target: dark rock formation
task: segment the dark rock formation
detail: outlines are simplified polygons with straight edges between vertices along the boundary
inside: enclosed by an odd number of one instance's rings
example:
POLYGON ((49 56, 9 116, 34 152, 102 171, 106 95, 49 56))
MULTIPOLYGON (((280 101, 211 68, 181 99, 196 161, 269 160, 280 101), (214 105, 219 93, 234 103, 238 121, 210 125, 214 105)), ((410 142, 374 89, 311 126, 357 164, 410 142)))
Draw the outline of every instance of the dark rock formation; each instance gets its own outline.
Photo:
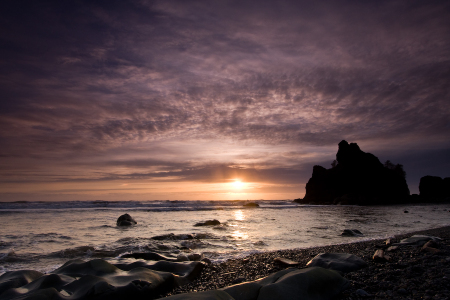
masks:
POLYGON ((424 199, 437 198, 441 198, 450 197, 450 177, 443 178, 436 176, 428 176, 421 177, 419 185, 420 198, 424 199))
POLYGON ((259 207, 259 204, 252 202, 248 203, 247 203, 242 206, 246 207, 259 207))
POLYGON ((124 214, 119 217, 117 221, 117 226, 129 226, 137 224, 137 222, 128 214, 124 214))
POLYGON ((195 224, 194 226, 213 226, 220 225, 220 221, 219 221, 215 219, 213 220, 208 220, 204 222, 200 222, 195 224))
POLYGON ((350 144, 344 140, 339 143, 339 147, 336 157, 338 163, 335 167, 328 169, 317 165, 313 167, 313 174, 306 186, 306 194, 304 199, 295 201, 300 203, 321 204, 348 204, 369 205, 399 203, 406 202, 410 193, 406 181, 404 172, 401 165, 395 166, 389 162, 388 166, 384 166, 377 157, 370 153, 363 152, 355 142, 350 144))

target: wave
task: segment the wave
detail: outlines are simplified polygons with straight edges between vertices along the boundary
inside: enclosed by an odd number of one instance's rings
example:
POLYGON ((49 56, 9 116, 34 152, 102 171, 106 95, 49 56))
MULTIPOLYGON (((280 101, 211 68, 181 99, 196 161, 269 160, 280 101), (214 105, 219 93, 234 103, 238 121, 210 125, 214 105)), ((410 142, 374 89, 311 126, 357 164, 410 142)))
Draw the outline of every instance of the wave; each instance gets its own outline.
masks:
MULTIPOLYGON (((111 210, 118 209, 141 210, 155 212, 180 211, 204 211, 243 208, 243 205, 249 202, 244 200, 224 201, 226 200, 214 201, 193 201, 179 200, 175 201, 167 200, 161 201, 157 200, 149 201, 108 201, 97 200, 93 201, 69 201, 49 202, 36 201, 18 202, 4 202, 0 203, 0 214, 41 210, 55 210, 68 209, 72 210, 83 209, 111 210)), ((252 202, 258 203, 260 208, 269 208, 276 209, 283 208, 300 207, 289 200, 274 200, 268 201, 260 200, 252 202)))

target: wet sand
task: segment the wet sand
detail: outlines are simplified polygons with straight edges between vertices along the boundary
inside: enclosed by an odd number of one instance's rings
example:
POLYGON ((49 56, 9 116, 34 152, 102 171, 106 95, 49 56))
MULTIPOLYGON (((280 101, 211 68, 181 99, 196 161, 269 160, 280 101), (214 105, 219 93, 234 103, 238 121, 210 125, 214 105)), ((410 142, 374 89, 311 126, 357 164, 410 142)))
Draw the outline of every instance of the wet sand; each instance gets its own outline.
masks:
POLYGON ((320 253, 348 253, 356 255, 368 262, 368 267, 344 275, 350 282, 350 287, 339 295, 336 299, 340 300, 349 299, 450 299, 450 226, 398 235, 390 239, 393 244, 403 239, 418 234, 438 237, 443 240, 434 246, 438 251, 424 251, 421 246, 402 246, 391 252, 384 252, 391 257, 389 261, 376 262, 372 258, 375 252, 379 249, 387 250, 386 240, 377 240, 303 249, 298 249, 268 252, 251 255, 245 258, 229 260, 223 263, 210 265, 205 268, 199 277, 193 282, 178 288, 166 295, 212 290, 243 282, 255 280, 281 270, 287 267, 274 262, 275 258, 280 257, 298 262, 298 268, 304 268, 307 262, 320 253))

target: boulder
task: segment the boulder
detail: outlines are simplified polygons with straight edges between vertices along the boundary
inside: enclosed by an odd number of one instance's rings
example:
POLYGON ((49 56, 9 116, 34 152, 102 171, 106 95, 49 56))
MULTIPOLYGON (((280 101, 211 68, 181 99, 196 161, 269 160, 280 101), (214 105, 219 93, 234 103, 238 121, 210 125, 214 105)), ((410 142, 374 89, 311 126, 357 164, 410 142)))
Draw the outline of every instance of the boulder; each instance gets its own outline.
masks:
POLYGON ((337 271, 344 273, 346 273, 358 270, 367 267, 367 263, 363 260, 357 256, 351 254, 343 253, 320 253, 307 263, 306 267, 320 267, 337 271))
POLYGON ((254 207, 259 207, 259 204, 258 203, 250 202, 251 203, 247 203, 242 206, 247 207, 251 207, 249 208, 254 207))
POLYGON ((358 230, 356 229, 344 229, 344 230, 341 234, 342 236, 353 237, 360 237, 364 235, 358 230))
POLYGON ((204 222, 200 222, 195 224, 194 226, 214 226, 222 224, 218 220, 214 219, 215 220, 208 220, 204 222))
POLYGON ((117 220, 117 226, 131 226, 137 224, 137 222, 127 213, 128 214, 121 215, 117 220))
POLYGON ((428 241, 432 240, 436 242, 439 242, 441 239, 437 237, 422 235, 414 235, 410 237, 409 238, 403 239, 398 243, 393 244, 399 246, 410 245, 417 246, 421 246, 425 245, 428 241))
POLYGON ((329 169, 317 165, 313 167, 312 176, 306 185, 306 194, 304 198, 296 200, 297 203, 308 204, 327 204, 364 205, 385 204, 402 203, 408 201, 410 192, 405 178, 405 174, 401 165, 394 165, 390 163, 384 166, 375 155, 362 151, 356 143, 349 143, 343 139, 338 146, 338 151, 336 155, 337 165, 329 169))

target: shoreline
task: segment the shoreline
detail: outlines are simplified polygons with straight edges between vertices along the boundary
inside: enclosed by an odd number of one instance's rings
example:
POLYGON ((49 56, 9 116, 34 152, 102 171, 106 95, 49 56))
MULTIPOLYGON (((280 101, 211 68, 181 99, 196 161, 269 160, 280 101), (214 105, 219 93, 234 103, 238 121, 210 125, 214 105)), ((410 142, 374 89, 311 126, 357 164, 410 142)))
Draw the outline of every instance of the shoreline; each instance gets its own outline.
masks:
POLYGON ((306 263, 319 253, 348 253, 356 255, 368 263, 368 267, 344 275, 350 282, 350 287, 339 295, 335 299, 361 299, 369 297, 373 299, 450 299, 450 226, 417 231, 396 235, 391 238, 392 244, 414 235, 426 235, 438 237, 442 239, 438 248, 439 252, 435 253, 421 251, 421 247, 413 246, 404 246, 387 254, 391 257, 390 261, 381 263, 375 262, 372 258, 376 250, 386 248, 386 239, 382 239, 300 249, 282 250, 252 254, 243 258, 233 259, 220 263, 213 263, 205 268, 197 279, 192 282, 177 288, 164 296, 217 289, 240 283, 259 279, 286 268, 274 262, 275 258, 279 257, 291 260, 299 263, 297 268, 301 269, 305 267, 306 263), (360 290, 364 290, 368 295, 362 297, 360 290))

